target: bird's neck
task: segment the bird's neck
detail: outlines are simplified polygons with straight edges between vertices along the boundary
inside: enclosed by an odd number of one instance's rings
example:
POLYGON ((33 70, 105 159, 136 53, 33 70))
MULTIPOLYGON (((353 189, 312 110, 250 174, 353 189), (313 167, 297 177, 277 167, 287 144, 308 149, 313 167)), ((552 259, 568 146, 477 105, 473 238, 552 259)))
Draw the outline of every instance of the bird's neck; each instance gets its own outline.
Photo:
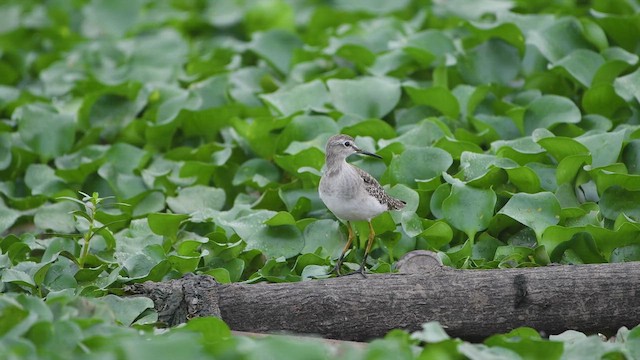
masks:
POLYGON ((329 174, 335 173, 339 172, 340 168, 346 163, 345 158, 333 157, 326 157, 325 161, 326 165, 326 172, 329 174))

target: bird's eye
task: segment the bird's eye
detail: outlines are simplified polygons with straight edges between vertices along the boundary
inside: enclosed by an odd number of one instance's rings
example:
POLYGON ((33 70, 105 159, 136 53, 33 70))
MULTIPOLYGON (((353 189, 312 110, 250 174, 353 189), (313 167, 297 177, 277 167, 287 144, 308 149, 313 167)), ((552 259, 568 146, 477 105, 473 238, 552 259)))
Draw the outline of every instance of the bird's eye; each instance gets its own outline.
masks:
POLYGON ((352 145, 350 141, 345 141, 344 144, 345 147, 350 147, 352 145))

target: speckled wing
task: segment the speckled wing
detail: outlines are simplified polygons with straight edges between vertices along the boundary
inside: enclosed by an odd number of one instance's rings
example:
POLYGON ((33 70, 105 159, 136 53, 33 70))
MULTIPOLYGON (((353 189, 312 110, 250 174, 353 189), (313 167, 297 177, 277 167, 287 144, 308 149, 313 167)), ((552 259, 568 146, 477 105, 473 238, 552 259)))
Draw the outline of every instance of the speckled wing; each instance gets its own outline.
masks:
POLYGON ((363 170, 355 166, 351 165, 357 172, 364 181, 366 191, 372 196, 379 200, 381 204, 386 205, 389 210, 398 210, 403 208, 407 204, 403 201, 392 197, 388 195, 376 179, 372 176, 363 170))

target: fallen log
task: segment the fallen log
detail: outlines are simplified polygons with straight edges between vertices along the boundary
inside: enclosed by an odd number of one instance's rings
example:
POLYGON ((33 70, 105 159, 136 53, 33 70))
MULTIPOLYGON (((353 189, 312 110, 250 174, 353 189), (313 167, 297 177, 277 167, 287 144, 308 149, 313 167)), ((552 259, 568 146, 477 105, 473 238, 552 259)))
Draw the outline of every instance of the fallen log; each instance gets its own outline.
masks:
POLYGON ((587 333, 613 333, 622 326, 632 327, 640 323, 640 262, 584 265, 565 265, 529 268, 486 270, 458 270, 443 266, 429 252, 419 251, 411 253, 399 262, 400 274, 372 274, 364 278, 359 275, 292 283, 218 284, 211 277, 192 275, 168 282, 135 284, 124 288, 127 293, 151 297, 159 314, 159 320, 172 326, 197 316, 216 316, 222 318, 232 330, 258 332, 287 332, 299 334, 316 334, 327 338, 358 341, 381 337, 394 327, 411 331, 420 329, 422 323, 438 320, 452 336, 475 342, 496 333, 502 333, 521 326, 528 326, 551 335, 571 329, 587 333))

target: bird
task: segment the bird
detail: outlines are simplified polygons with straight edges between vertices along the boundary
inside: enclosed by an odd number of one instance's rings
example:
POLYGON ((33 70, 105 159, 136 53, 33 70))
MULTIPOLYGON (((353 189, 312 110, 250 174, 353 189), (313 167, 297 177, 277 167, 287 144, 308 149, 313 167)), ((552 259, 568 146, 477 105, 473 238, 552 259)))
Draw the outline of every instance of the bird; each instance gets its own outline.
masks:
POLYGON ((348 231, 348 239, 333 270, 337 276, 341 276, 340 270, 346 253, 349 249, 354 239, 354 234, 350 221, 367 221, 369 226, 369 236, 363 259, 358 272, 364 276, 366 261, 372 246, 375 235, 371 220, 383 212, 391 210, 401 210, 407 203, 389 195, 375 178, 360 168, 346 162, 349 156, 355 154, 365 155, 376 158, 383 159, 379 155, 362 150, 356 145, 353 137, 340 133, 329 138, 325 148, 325 168, 320 180, 318 191, 320 198, 328 209, 338 218, 346 222, 348 231))

